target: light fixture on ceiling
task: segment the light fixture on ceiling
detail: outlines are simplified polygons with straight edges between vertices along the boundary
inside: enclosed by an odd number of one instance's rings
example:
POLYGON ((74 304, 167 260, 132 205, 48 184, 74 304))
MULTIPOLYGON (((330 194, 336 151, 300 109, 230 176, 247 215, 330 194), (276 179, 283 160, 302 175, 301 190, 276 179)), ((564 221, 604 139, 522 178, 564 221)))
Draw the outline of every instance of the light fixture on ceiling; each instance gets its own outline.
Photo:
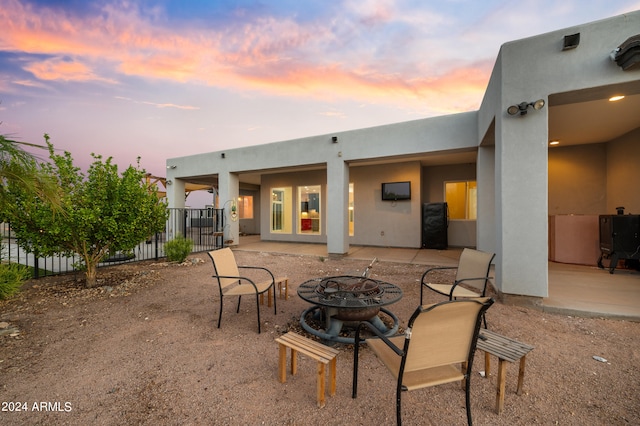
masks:
POLYGON ((530 106, 535 110, 539 110, 543 108, 546 102, 542 99, 539 100, 531 102, 521 102, 520 104, 509 106, 507 109, 507 113, 510 115, 515 115, 519 113, 521 115, 526 115, 530 106))
POLYGON ((558 140, 553 140, 549 142, 550 147, 551 146, 555 146, 560 144, 560 141, 558 140))
POLYGON ((625 96, 623 95, 616 95, 609 98, 609 101, 613 102, 621 100, 625 98, 625 96))

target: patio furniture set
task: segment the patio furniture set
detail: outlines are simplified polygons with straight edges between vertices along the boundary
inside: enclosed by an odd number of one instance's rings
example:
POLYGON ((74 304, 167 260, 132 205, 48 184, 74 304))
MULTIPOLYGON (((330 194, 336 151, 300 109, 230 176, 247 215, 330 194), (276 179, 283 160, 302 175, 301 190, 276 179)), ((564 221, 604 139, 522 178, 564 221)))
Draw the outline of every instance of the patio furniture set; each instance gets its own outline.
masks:
MULTIPOLYGON (((496 395, 496 410, 499 415, 504 407, 506 363, 519 362, 517 394, 521 396, 525 371, 526 355, 534 348, 488 329, 485 314, 495 300, 485 296, 490 277, 489 273, 494 254, 464 248, 457 267, 436 267, 428 269, 421 277, 420 304, 409 319, 404 334, 398 335, 398 318, 385 307, 402 299, 402 291, 398 286, 368 277, 371 264, 361 276, 341 276, 310 279, 299 286, 297 292, 302 299, 310 303, 312 307, 304 311, 301 317, 301 326, 310 334, 320 338, 320 342, 290 331, 274 339, 279 346, 278 378, 281 383, 286 383, 287 349, 290 349, 290 374, 297 374, 297 354, 302 354, 317 362, 317 406, 325 407, 325 383, 327 366, 329 371, 329 396, 336 395, 336 362, 339 351, 330 345, 337 343, 354 344, 352 397, 357 398, 359 349, 361 344, 366 344, 387 368, 396 380, 396 424, 401 425, 401 397, 403 392, 459 381, 464 388, 468 425, 472 424, 470 405, 470 380, 475 350, 479 349, 485 353, 485 378, 490 375, 490 356, 496 356, 499 360, 496 395), (429 283, 430 273, 442 269, 456 269, 455 279, 452 284, 429 283), (447 297, 443 302, 423 306, 423 293, 425 288, 447 297), (309 316, 325 326, 320 331, 310 325, 309 316), (379 318, 383 314, 391 319, 385 323, 379 318)), ((276 287, 281 298, 288 299, 288 277, 276 277, 266 268, 255 266, 238 266, 230 248, 209 251, 214 267, 214 278, 218 283, 220 298, 218 329, 221 323, 223 298, 238 296, 238 313, 242 295, 255 295, 258 321, 258 333, 260 333, 260 308, 266 292, 269 308, 272 301, 276 312, 276 287), (256 281, 240 274, 240 270, 257 269, 265 276, 264 281, 256 281)))

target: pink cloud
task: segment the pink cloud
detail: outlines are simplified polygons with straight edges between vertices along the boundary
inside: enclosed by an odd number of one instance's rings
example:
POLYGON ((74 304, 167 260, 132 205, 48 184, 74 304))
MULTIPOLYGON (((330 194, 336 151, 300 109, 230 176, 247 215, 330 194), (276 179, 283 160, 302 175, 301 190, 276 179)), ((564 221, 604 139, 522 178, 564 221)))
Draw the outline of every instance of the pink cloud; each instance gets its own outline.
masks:
POLYGON ((101 77, 97 75, 86 65, 82 63, 74 61, 64 60, 57 58, 38 62, 34 62, 26 66, 25 69, 31 72, 37 79, 42 80, 85 81, 98 80, 112 83, 116 83, 114 80, 101 77))
MULTIPOLYGON (((25 68, 41 80, 85 81, 98 80, 114 83, 117 72, 145 78, 197 83, 240 90, 256 90, 279 95, 314 97, 318 99, 355 97, 364 100, 400 105, 432 103, 443 109, 454 108, 451 98, 456 97, 456 106, 461 104, 460 96, 473 98, 476 108, 488 81, 490 66, 483 64, 471 69, 455 69, 440 77, 425 78, 425 71, 415 67, 410 73, 385 70, 375 59, 358 53, 329 51, 335 37, 329 28, 311 25, 303 27, 294 21, 265 18, 240 26, 218 30, 194 30, 156 26, 141 17, 134 6, 122 9, 107 4, 100 15, 81 19, 71 15, 60 14, 46 8, 35 9, 16 0, 8 0, 0 13, 0 45, 3 49, 53 55, 55 58, 29 64, 25 68), (58 59, 64 56, 72 57, 73 61, 58 59)), ((387 1, 368 1, 359 6, 368 26, 387 20, 392 15, 392 3, 387 1)))

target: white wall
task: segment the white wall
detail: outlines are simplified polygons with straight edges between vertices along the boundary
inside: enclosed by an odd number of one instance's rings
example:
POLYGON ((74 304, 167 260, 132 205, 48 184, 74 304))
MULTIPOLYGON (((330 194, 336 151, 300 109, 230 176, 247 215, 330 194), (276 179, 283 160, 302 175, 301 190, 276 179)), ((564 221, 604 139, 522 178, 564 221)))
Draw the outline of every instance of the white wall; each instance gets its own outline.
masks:
POLYGON ((421 244, 421 199, 420 195, 421 179, 421 164, 417 161, 397 163, 375 166, 351 167, 350 172, 351 180, 354 184, 354 211, 355 215, 354 226, 354 235, 351 239, 351 243, 361 245, 420 248, 421 244), (400 181, 411 181, 412 200, 394 202, 381 200, 381 182, 397 182, 400 181))
MULTIPOLYGON (((350 167, 349 172, 350 182, 354 184, 355 193, 354 204, 354 236, 349 239, 351 244, 361 245, 420 248, 421 242, 420 162, 397 163, 381 166, 370 166, 350 167), (381 200, 381 182, 410 181, 412 186, 412 199, 408 201, 389 202, 381 200)), ((342 194, 327 193, 326 170, 317 171, 270 174, 263 176, 261 192, 261 237, 265 240, 327 243, 327 231, 332 225, 332 219, 327 213, 328 202, 342 194), (306 185, 322 185, 321 235, 297 234, 295 225, 291 234, 270 232, 270 189, 276 187, 292 187, 293 196, 292 211, 294 224, 297 223, 297 187, 306 185)))
POLYGON ((549 197, 549 215, 580 214, 606 214, 607 174, 607 144, 602 143, 563 147, 549 147, 549 183, 548 187, 549 197))

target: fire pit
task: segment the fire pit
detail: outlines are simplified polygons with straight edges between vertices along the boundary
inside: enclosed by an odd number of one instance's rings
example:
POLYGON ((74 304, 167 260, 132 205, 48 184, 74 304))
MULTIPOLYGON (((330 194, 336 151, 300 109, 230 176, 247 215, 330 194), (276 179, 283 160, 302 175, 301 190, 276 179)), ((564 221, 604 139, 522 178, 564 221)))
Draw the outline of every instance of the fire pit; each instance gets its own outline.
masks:
POLYGON ((301 325, 307 331, 326 340, 343 343, 354 343, 354 338, 340 336, 343 326, 367 320, 388 336, 396 333, 398 328, 398 318, 383 307, 402 299, 402 290, 393 284, 361 276, 333 276, 335 277, 316 278, 299 285, 297 292, 302 299, 314 305, 310 308, 304 311, 301 317, 301 325), (317 320, 325 320, 325 331, 315 329, 307 323, 307 318, 310 314, 317 320), (378 315, 381 311, 392 319, 394 324, 391 328, 387 327, 378 315))

